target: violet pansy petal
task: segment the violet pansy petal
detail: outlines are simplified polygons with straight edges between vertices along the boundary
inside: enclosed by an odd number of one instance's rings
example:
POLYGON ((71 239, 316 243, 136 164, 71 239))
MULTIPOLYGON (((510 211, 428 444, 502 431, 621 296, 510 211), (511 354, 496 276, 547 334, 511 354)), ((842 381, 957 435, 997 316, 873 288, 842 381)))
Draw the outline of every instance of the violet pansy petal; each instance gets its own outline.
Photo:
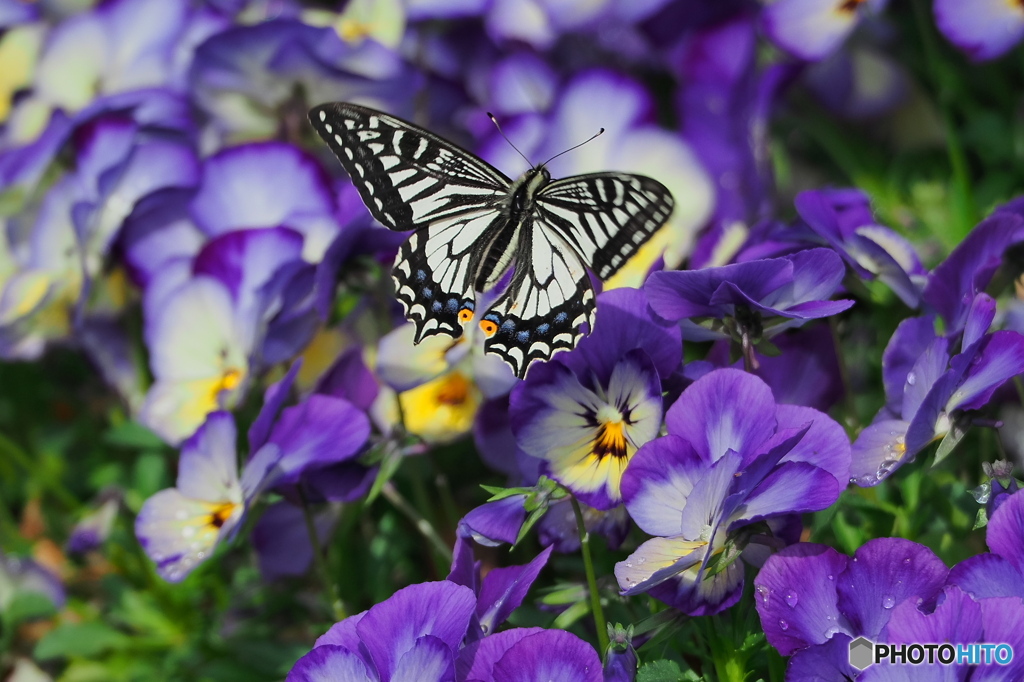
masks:
POLYGON ((510 648, 526 637, 531 635, 546 632, 545 628, 515 628, 490 635, 464 647, 456 661, 457 679, 471 682, 493 680, 493 670, 494 666, 510 648))
POLYGON ((841 284, 846 271, 841 258, 835 251, 825 248, 815 248, 791 254, 785 257, 793 264, 793 280, 791 284, 776 290, 761 300, 764 305, 778 309, 790 309, 809 302, 823 302, 832 296, 841 284))
POLYGON ((997 597, 1011 597, 1024 598, 1024 579, 1018 569, 1009 561, 1000 555, 992 553, 984 553, 966 559, 950 569, 948 580, 949 584, 958 586, 975 600, 982 600, 997 597))
POLYGON ((569 632, 562 630, 545 630, 525 637, 510 647, 493 668, 493 682, 547 682, 554 679, 563 682, 602 682, 601 663, 596 651, 588 644, 569 632))
POLYGON ((680 436, 689 442, 701 457, 713 461, 721 457, 730 449, 744 456, 751 453, 776 430, 776 406, 770 390, 762 380, 743 371, 731 369, 720 369, 703 376, 688 387, 667 411, 666 422, 669 433, 680 436), (735 400, 737 396, 744 396, 742 401, 735 400))
POLYGON ((359 655, 350 650, 337 646, 328 645, 315 648, 298 660, 286 678, 286 682, 376 682, 380 679, 359 655))
MULTIPOLYGON (((1019 597, 987 599, 980 602, 982 624, 985 642, 1003 643, 1007 644, 1016 652, 1024 650, 1024 604, 1019 597)), ((986 666, 977 671, 971 682, 995 682, 999 680, 1021 679, 1024 674, 1024 657, 1014 655, 1014 660, 1005 666, 986 666)))
POLYGON ((455 672, 453 650, 445 642, 438 638, 430 635, 426 635, 417 639, 411 649, 402 656, 391 676, 389 682, 455 682, 455 672))
POLYGON ((267 488, 276 484, 281 475, 280 464, 282 453, 279 447, 273 443, 266 443, 252 455, 246 464, 241 479, 241 486, 244 500, 248 503, 267 488))
POLYGON ((816 61, 825 57, 837 48, 856 25, 859 18, 856 6, 847 9, 840 0, 779 0, 765 8, 762 18, 764 31, 775 44, 798 58, 810 61, 816 61))
POLYGON ((350 459, 359 453, 370 434, 370 423, 368 417, 346 400, 324 395, 314 394, 298 405, 283 410, 269 437, 269 442, 277 445, 281 451, 281 458, 278 464, 282 473, 281 483, 294 483, 305 470, 320 468, 350 459))
MULTIPOLYGON (((905 390, 909 374, 919 358, 937 338, 935 331, 935 315, 904 319, 898 326, 882 354, 882 369, 887 405, 890 409, 901 414, 905 390)), ((917 380, 916 375, 914 379, 915 385, 917 380)))
POLYGON ((753 298, 758 299, 783 286, 792 279, 792 264, 784 259, 768 259, 699 270, 663 272, 655 272, 648 279, 644 287, 650 306, 662 318, 673 321, 691 317, 720 316, 724 314, 720 307, 713 305, 711 301, 715 293, 724 282, 730 282, 753 298))
POLYGON ((624 472, 621 487, 623 499, 630 516, 639 527, 650 535, 669 536, 679 535, 682 531, 681 518, 688 498, 710 464, 696 453, 687 441, 678 436, 668 435, 651 441, 640 448, 624 472))
POLYGON ((218 502, 238 495, 240 491, 237 460, 236 430, 233 416, 227 412, 213 412, 194 434, 182 444, 176 486, 181 493, 190 498, 210 502, 218 502))
POLYGON ((996 311, 996 301, 986 293, 981 293, 976 296, 969 310, 961 344, 961 349, 966 349, 987 333, 994 319, 996 311))
POLYGON ((553 548, 548 546, 526 565, 491 569, 483 580, 478 598, 477 611, 484 634, 495 632, 505 621, 514 610, 519 607, 536 578, 547 563, 553 548))
POLYGON ((315 641, 314 648, 326 646, 339 646, 354 652, 360 651, 360 641, 357 629, 358 624, 368 611, 366 611, 350 616, 335 624, 315 641))
POLYGON ((711 465, 689 496, 681 516, 682 535, 686 537, 705 537, 714 536, 714 528, 728 520, 729 512, 727 506, 734 506, 745 501, 745 496, 735 494, 734 486, 739 478, 739 485, 745 485, 750 477, 742 478, 743 461, 738 453, 731 450, 711 465))
MULTIPOLYGON (((252 543, 256 553, 261 576, 266 582, 285 576, 302 576, 308 571, 313 559, 312 547, 309 534, 306 528, 302 509, 285 501, 279 501, 267 507, 261 515, 252 530, 252 543)), ((321 542, 331 534, 337 515, 329 511, 316 514, 314 520, 318 538, 321 542)))
POLYGON ((655 537, 643 543, 626 560, 616 563, 614 572, 622 594, 626 595, 639 594, 685 570, 696 568, 703 562, 708 543, 702 540, 691 541, 681 537, 655 537))
POLYGON ((933 10, 937 27, 948 40, 976 61, 993 59, 1007 52, 1024 37, 1024 9, 1015 3, 1004 0, 978 0, 968 3, 957 0, 934 0, 933 10))
POLYGON ((454 651, 465 636, 476 606, 476 597, 471 589, 448 581, 413 584, 398 591, 387 600, 372 607, 357 625, 356 629, 362 643, 370 655, 383 679, 390 679, 404 655, 412 649, 419 638, 425 635, 436 637, 454 651))
POLYGON ((292 387, 302 365, 302 359, 300 358, 293 362, 285 376, 267 388, 264 394, 264 402, 262 408, 250 427, 248 433, 248 443, 251 453, 255 453, 266 441, 281 409, 288 398, 292 387))
POLYGON ((932 613, 924 613, 913 600, 904 601, 893 609, 886 632, 888 641, 893 643, 938 642, 967 643, 979 641, 982 635, 981 610, 979 604, 957 586, 946 586, 932 613))
POLYGON ((844 485, 849 479, 851 455, 850 443, 845 431, 840 424, 827 415, 812 408, 793 405, 779 405, 776 412, 779 430, 800 428, 809 424, 809 428, 797 444, 784 456, 782 461, 807 462, 828 472, 844 485))
POLYGON ((945 411, 978 409, 988 403, 996 389, 1010 379, 1024 372, 1024 335, 1012 331, 1002 330, 994 333, 984 341, 978 356, 971 359, 966 377, 946 403, 945 411))
POLYGON ((481 505, 470 511, 459 523, 459 536, 470 537, 480 544, 493 546, 501 543, 514 544, 526 518, 526 513, 524 505, 525 495, 515 495, 481 505))
POLYGON ((1021 543, 1021 539, 1024 535, 1024 491, 1019 491, 1010 496, 993 514, 989 522, 987 529, 986 541, 991 551, 1001 556, 1008 561, 1024 576, 1024 548, 1021 543))
POLYGON ((825 680, 852 680, 857 678, 859 671, 852 667, 849 661, 849 647, 852 637, 845 633, 838 633, 823 644, 794 652, 786 669, 786 681, 791 682, 821 682, 825 680))
POLYGON ((738 522, 750 523, 783 514, 800 513, 825 509, 837 500, 844 487, 828 472, 805 462, 788 462, 778 466, 755 488, 745 498, 740 516, 734 516, 730 519, 734 524, 738 522))
POLYGON ((900 413, 905 419, 912 421, 922 406, 937 382, 947 370, 949 363, 949 342, 945 337, 935 339, 925 350, 912 366, 906 376, 900 413))
POLYGON ((785 657, 805 647, 824 643, 836 633, 848 631, 845 619, 839 610, 835 579, 847 567, 848 557, 827 546, 808 543, 800 543, 786 548, 768 558, 755 579, 755 605, 769 643, 785 657))
POLYGON ((883 420, 866 427, 858 436, 851 448, 850 476, 852 481, 862 487, 866 487, 876 485, 887 477, 902 464, 907 453, 906 439, 910 423, 902 420, 883 420))
POLYGON ((948 570, 944 563, 929 549, 916 543, 899 538, 881 538, 870 540, 859 549, 843 574, 836 576, 840 608, 850 621, 851 631, 875 639, 885 628, 894 607, 909 599, 917 606, 919 599, 928 602, 938 594, 945 582, 948 570))

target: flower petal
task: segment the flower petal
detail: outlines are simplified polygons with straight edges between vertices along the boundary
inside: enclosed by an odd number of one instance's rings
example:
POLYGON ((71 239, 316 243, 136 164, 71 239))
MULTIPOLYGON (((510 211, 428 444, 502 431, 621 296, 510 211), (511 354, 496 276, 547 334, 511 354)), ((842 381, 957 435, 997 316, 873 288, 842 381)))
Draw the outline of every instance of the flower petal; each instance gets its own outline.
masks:
POLYGON ((996 58, 1008 51, 1024 36, 1024 10, 1018 4, 1005 0, 977 0, 967 4, 959 0, 935 0, 933 7, 936 24, 946 38, 976 61, 981 61, 996 58))
POLYGON ((640 448, 624 472, 622 483, 623 500, 632 519, 648 534, 668 537, 682 533, 682 514, 691 493, 704 474, 709 464, 699 456, 687 442, 678 436, 669 435, 651 441, 640 448))
POLYGON ((356 652, 338 646, 328 645, 315 648, 298 660, 287 676, 286 682, 377 682, 378 678, 376 674, 356 652))
POLYGON ((561 682, 602 682, 601 663, 596 651, 588 644, 569 632, 562 630, 544 630, 523 638, 510 647, 494 667, 493 682, 548 682, 555 679, 561 682))

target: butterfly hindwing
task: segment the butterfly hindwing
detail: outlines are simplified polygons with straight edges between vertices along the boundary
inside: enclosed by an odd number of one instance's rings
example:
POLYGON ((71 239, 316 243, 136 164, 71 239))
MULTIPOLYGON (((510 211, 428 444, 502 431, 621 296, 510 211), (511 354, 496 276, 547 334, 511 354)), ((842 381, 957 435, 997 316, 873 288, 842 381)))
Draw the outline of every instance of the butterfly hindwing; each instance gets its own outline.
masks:
POLYGON ((511 181, 490 165, 441 138, 399 118, 360 106, 344 103, 333 103, 314 108, 310 113, 310 120, 314 128, 339 159, 373 217, 389 229, 400 230, 418 229, 434 222, 486 207, 497 207, 506 196, 511 181))
POLYGON ((393 271, 397 297, 404 307, 406 317, 416 325, 415 342, 419 343, 425 337, 442 333, 458 338, 463 334, 463 323, 471 319, 475 308, 472 277, 477 268, 481 253, 478 245, 487 240, 487 233, 495 229, 503 218, 491 208, 439 221, 415 232, 401 245, 393 271))
POLYGON ((595 306, 594 293, 585 265, 573 248, 554 230, 537 220, 530 229, 524 230, 516 257, 516 271, 509 286, 481 318, 486 333, 492 331, 485 343, 485 350, 502 358, 519 378, 523 378, 532 363, 539 360, 546 361, 556 352, 574 348, 582 335, 581 326, 585 321, 592 330, 595 306))
POLYGON ((626 262, 667 220, 674 206, 673 196, 662 184, 648 177, 623 173, 595 173, 555 180, 537 193, 537 205, 546 222, 560 231, 570 244, 574 246, 600 279, 606 279, 619 270, 626 262))

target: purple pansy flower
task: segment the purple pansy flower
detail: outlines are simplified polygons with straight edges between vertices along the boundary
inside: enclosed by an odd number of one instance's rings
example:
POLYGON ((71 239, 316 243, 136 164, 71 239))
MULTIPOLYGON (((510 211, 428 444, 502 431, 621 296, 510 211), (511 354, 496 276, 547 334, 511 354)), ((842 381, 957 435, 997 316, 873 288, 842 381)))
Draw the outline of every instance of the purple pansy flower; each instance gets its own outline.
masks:
POLYGON ((810 61, 822 59, 838 47, 866 15, 877 14, 884 8, 889 0, 776 0, 765 8, 762 17, 764 31, 775 44, 798 58, 810 61))
POLYGON ((116 489, 111 489, 101 494, 94 509, 76 523, 67 542, 67 552, 75 554, 82 554, 99 548, 109 537, 121 505, 122 493, 116 489))
POLYGON ((990 517, 986 529, 986 539, 990 552, 977 555, 963 561, 950 570, 949 582, 959 587, 975 599, 987 599, 995 597, 1016 597, 1024 600, 1024 547, 1021 542, 1024 532, 1024 492, 1015 492, 990 517))
POLYGON ((657 435, 662 417, 662 379, 677 371, 681 360, 681 341, 678 328, 649 315, 643 293, 632 288, 607 292, 598 297, 595 329, 575 350, 533 368, 525 381, 512 390, 510 407, 511 425, 520 450, 543 461, 542 472, 561 483, 590 506, 607 511, 621 502, 620 483, 622 473, 637 448, 657 435))
MULTIPOLYGON (((385 601, 334 625, 327 633, 318 639, 313 649, 296 663, 287 678, 288 682, 317 682, 321 680, 379 680, 383 682, 414 679, 424 682, 544 682, 555 679, 567 682, 602 682, 600 659, 592 647, 568 632, 535 628, 513 629, 481 638, 478 633, 467 641, 467 633, 480 608, 474 589, 447 580, 413 585, 398 591, 385 601)), ((520 596, 525 592, 517 574, 508 573, 495 580, 502 594, 520 596)), ((528 567, 513 567, 504 571, 526 570, 525 583, 526 588, 536 574, 528 567)), ((487 581, 480 599, 486 599, 487 581)))
POLYGON ((666 413, 667 435, 642 446, 622 478, 623 499, 632 519, 644 530, 654 536, 623 562, 616 564, 615 575, 625 595, 645 592, 693 616, 714 613, 731 606, 739 597, 743 583, 743 561, 735 561, 710 578, 706 574, 709 562, 736 559, 722 555, 729 545, 742 550, 749 538, 736 542, 739 532, 757 522, 779 523, 788 515, 827 508, 838 498, 848 478, 849 444, 843 429, 829 417, 810 408, 776 404, 769 388, 759 379, 740 370, 724 369, 711 372, 688 387, 666 413))
POLYGON ((859 672, 849 664, 849 642, 860 635, 874 641, 888 641, 886 633, 897 607, 908 603, 913 609, 922 604, 934 605, 945 583, 948 569, 930 549, 913 542, 898 538, 880 538, 869 541, 857 551, 852 559, 827 546, 802 542, 785 548, 767 560, 755 579, 755 604, 769 643, 785 656, 791 656, 786 679, 809 681, 818 678, 827 671, 830 679, 855 678, 859 672))
POLYGON ((935 0, 933 7, 936 24, 946 39, 965 52, 976 62, 997 58, 1012 49, 1024 36, 1024 8, 1018 3, 1001 0, 935 0))
POLYGON ((66 601, 66 595, 64 587, 57 575, 31 558, 9 555, 0 550, 0 612, 6 611, 11 602, 16 596, 29 592, 40 594, 48 598, 55 608, 62 609, 66 601))

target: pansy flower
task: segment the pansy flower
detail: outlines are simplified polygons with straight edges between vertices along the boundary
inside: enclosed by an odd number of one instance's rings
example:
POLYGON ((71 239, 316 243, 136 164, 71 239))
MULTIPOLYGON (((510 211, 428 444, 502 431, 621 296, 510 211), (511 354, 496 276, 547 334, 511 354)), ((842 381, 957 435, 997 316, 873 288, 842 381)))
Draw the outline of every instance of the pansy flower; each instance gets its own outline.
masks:
POLYGON ((776 0, 765 8, 762 17, 762 25, 767 36, 778 46, 800 59, 815 61, 826 57, 839 46, 863 18, 881 12, 889 0, 776 0))
MULTIPOLYGON (((888 642, 887 633, 904 608, 915 609, 920 605, 934 607, 946 582, 948 568, 928 547, 901 538, 881 538, 868 541, 850 558, 827 546, 808 543, 795 544, 771 556, 755 578, 755 605, 769 643, 785 656, 790 656, 786 679, 807 681, 819 679, 828 671, 828 679, 856 678, 859 673, 849 663, 849 642, 862 635, 872 641, 888 642)), ((915 640, 925 642, 944 641, 940 638, 915 640)))
POLYGON ((0 612, 4 612, 15 597, 29 592, 39 594, 49 599, 56 609, 62 609, 66 601, 66 592, 59 578, 52 571, 30 558, 6 554, 0 549, 0 612))
POLYGON ((668 434, 642 446, 621 479, 625 506, 636 524, 653 536, 624 561, 617 563, 614 572, 624 595, 646 592, 691 615, 715 613, 734 604, 743 586, 743 561, 734 560, 753 534, 763 534, 772 528, 780 531, 786 516, 829 507, 839 496, 848 478, 849 443, 841 426, 827 416, 810 408, 776 404, 770 390, 760 379, 739 370, 721 369, 707 374, 686 389, 665 415, 668 434), (724 563, 709 578, 708 567, 712 561, 724 563))
POLYGON ((662 412, 662 379, 679 369, 682 346, 678 328, 650 315, 642 291, 631 289, 608 291, 598 297, 595 329, 574 351, 557 356, 550 362, 534 366, 526 378, 511 394, 510 415, 516 442, 525 453, 544 462, 540 471, 570 489, 581 501, 603 511, 621 503, 620 481, 625 468, 639 447, 659 434, 662 412))
POLYGON ((986 599, 996 597, 1016 597, 1024 600, 1024 546, 1020 543, 1024 533, 1024 492, 1016 492, 993 512, 986 527, 986 541, 990 551, 969 558, 959 563, 950 571, 949 582, 959 587, 976 599, 986 599))

